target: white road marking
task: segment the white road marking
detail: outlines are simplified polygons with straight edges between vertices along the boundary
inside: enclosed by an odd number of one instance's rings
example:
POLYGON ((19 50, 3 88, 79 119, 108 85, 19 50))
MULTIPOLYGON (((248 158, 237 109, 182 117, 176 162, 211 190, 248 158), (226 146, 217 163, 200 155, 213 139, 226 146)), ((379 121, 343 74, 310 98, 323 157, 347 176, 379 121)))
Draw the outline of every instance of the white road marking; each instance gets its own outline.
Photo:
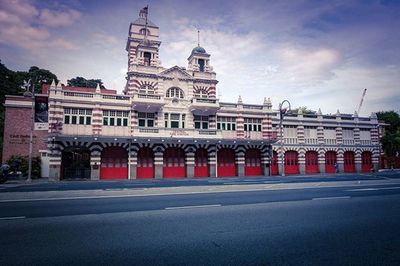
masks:
POLYGON ((347 191, 353 191, 351 192, 358 191, 370 191, 385 190, 400 189, 400 187, 385 187, 381 188, 364 188, 360 189, 344 190, 347 191))
POLYGON ((352 197, 348 196, 341 196, 337 197, 328 197, 316 198, 312 198, 312 200, 324 200, 339 199, 349 199, 352 197))
POLYGON ((182 209, 201 208, 216 207, 220 207, 223 205, 219 204, 214 204, 216 205, 200 205, 186 206, 170 207, 165 208, 165 210, 169 210, 182 209))
POLYGON ((379 189, 376 188, 363 188, 365 189, 360 189, 346 190, 344 191, 353 191, 351 192, 356 191, 375 191, 379 189))
POLYGON ((14 217, 0 217, 0 220, 11 220, 20 219, 24 219, 27 217, 23 216, 18 216, 14 217))

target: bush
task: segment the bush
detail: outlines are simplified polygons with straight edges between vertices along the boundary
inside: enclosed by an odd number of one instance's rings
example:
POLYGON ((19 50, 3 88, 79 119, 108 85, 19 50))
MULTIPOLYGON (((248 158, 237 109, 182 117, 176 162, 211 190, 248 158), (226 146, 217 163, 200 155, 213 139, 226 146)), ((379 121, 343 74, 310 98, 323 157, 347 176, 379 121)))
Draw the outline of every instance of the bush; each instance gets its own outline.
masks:
MULTIPOLYGON (((28 174, 28 170, 29 166, 28 162, 29 158, 28 156, 24 156, 19 155, 15 156, 11 156, 7 161, 7 163, 10 167, 10 172, 21 172, 23 176, 27 176, 28 174)), ((37 156, 32 158, 32 178, 40 178, 41 168, 41 161, 40 157, 37 156)))

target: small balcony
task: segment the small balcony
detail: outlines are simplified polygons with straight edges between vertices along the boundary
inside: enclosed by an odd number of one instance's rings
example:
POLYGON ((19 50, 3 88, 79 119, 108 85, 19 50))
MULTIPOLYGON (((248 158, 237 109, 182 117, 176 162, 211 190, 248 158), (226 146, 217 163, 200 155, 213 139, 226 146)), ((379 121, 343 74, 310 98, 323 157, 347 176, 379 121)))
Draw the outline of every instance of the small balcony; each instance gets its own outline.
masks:
POLYGON ((220 108, 218 99, 200 98, 192 98, 191 102, 190 103, 190 111, 197 115, 212 115, 216 113, 220 108))
POLYGON ((139 111, 144 111, 148 112, 157 111, 165 104, 162 95, 156 94, 145 94, 137 93, 139 94, 134 94, 132 97, 132 101, 133 109, 139 111))

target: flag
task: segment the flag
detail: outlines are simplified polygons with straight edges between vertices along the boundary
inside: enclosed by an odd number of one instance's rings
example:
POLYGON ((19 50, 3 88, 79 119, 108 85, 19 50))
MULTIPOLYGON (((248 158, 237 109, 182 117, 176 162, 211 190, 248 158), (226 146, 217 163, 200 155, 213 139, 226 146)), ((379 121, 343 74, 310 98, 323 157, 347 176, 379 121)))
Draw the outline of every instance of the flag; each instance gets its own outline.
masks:
POLYGON ((147 17, 148 13, 148 6, 144 7, 144 8, 140 10, 139 15, 139 17, 147 17))

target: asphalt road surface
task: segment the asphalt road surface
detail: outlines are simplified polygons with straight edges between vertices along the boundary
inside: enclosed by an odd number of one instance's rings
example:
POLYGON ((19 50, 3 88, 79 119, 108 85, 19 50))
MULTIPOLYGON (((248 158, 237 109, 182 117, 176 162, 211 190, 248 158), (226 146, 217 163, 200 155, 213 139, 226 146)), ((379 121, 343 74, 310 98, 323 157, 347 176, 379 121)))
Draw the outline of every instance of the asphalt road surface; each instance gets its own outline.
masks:
POLYGON ((400 186, 398 182, 393 184, 354 186, 322 187, 282 190, 251 191, 134 197, 122 197, 79 199, 45 199, 38 201, 0 201, 0 265, 219 265, 400 265, 400 186))

